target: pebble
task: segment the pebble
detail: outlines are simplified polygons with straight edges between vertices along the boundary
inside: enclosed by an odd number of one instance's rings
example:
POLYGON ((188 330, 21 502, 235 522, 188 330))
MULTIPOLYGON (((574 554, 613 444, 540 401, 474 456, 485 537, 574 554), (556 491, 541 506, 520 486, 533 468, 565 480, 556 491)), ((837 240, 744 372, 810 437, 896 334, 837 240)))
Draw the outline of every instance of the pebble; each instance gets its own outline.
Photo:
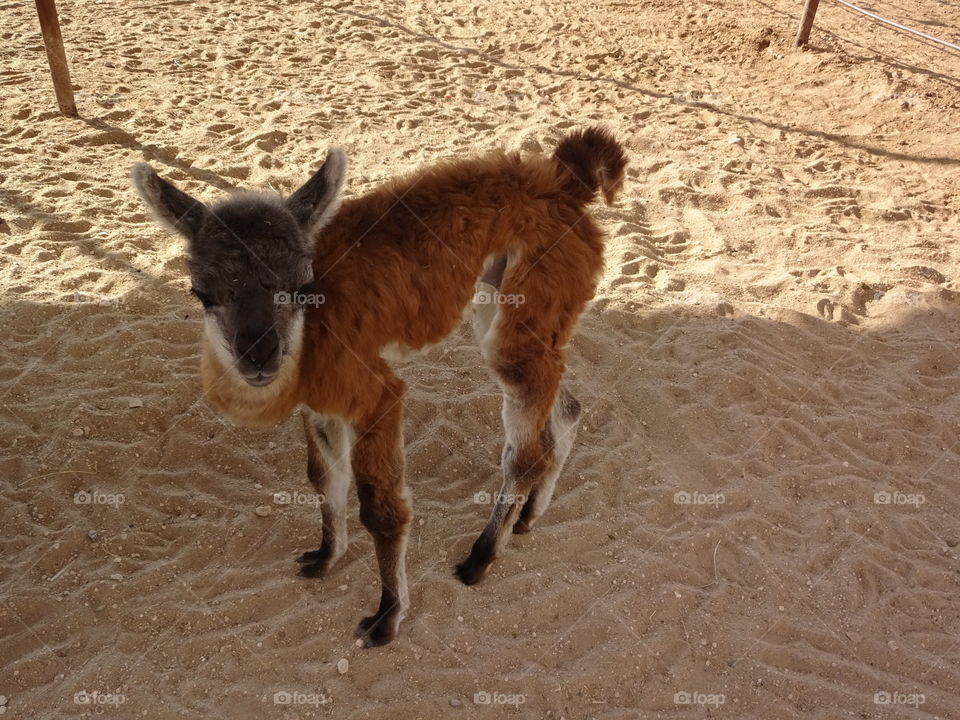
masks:
POLYGON ((72 432, 73 436, 78 437, 82 437, 84 434, 83 428, 77 427, 78 428, 74 428, 72 432))
POLYGON ((137 397, 134 397, 129 399, 128 406, 130 408, 139 408, 143 407, 143 402, 141 398, 137 397))
POLYGON ((462 702, 457 698, 452 696, 449 700, 449 702, 450 706, 454 708, 458 708, 462 706, 462 702))
POLYGON ((124 579, 123 578, 122 574, 118 573, 114 573, 109 576, 112 580, 118 581, 122 581, 124 579))
POLYGON ((733 137, 729 138, 728 143, 732 145, 735 144, 744 145, 744 139, 738 136, 731 136, 733 137))
POLYGON ((98 536, 98 534, 96 530, 91 529, 87 533, 88 538, 91 540, 96 540, 98 536))
POLYGON ((349 661, 345 658, 343 658, 337 662, 337 668, 338 672, 342 675, 347 673, 349 669, 349 661))
POLYGON ((265 505, 261 505, 255 508, 255 514, 260 517, 267 517, 271 514, 271 510, 270 506, 265 505))

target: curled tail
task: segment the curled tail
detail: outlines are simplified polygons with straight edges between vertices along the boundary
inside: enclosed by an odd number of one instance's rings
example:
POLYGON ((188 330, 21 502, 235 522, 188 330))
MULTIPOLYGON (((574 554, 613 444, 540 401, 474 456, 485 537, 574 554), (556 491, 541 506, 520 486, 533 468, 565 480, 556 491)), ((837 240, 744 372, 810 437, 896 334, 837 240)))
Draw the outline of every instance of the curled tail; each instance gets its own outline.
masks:
POLYGON ((608 130, 596 126, 571 132, 560 141, 553 155, 563 190, 585 203, 593 201, 598 191, 602 192, 606 203, 610 205, 623 184, 627 159, 623 147, 608 130))

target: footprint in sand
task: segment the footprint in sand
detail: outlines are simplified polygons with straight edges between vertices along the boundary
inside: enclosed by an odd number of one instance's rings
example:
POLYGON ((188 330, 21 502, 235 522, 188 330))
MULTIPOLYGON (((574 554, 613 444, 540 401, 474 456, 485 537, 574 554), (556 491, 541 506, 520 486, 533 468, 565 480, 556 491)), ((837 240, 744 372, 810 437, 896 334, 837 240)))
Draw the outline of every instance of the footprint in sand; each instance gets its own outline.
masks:
POLYGON ((818 304, 818 310, 822 316, 832 319, 837 319, 855 324, 859 322, 854 316, 868 317, 868 305, 874 303, 883 301, 891 286, 883 283, 859 283, 856 287, 844 293, 844 302, 835 302, 823 298, 818 304), (840 311, 838 318, 837 313, 838 307, 840 311))
POLYGON ((817 310, 820 316, 828 320, 856 325, 859 325, 859 320, 850 310, 840 303, 835 303, 825 297, 817 302, 817 310))
POLYGON ((662 235, 654 235, 651 239, 662 253, 667 254, 673 254, 686 251, 689 247, 690 233, 685 230, 679 230, 662 235))
POLYGON ((855 288, 851 294, 850 306, 855 314, 863 316, 867 316, 867 304, 879 300, 888 288, 886 285, 870 285, 862 283, 855 288))
POLYGON ((824 214, 831 216, 848 216, 861 217, 861 208, 857 199, 860 193, 854 189, 835 184, 829 184, 811 188, 803 193, 806 198, 820 201, 817 206, 823 210, 824 214))

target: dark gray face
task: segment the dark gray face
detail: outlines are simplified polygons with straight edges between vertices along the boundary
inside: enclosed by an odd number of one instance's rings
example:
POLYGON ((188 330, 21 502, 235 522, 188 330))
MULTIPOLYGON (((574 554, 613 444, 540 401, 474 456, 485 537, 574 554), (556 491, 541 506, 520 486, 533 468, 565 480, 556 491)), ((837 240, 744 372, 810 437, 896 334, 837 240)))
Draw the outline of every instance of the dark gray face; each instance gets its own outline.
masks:
POLYGON ((137 164, 132 179, 140 194, 161 221, 187 237, 188 259, 193 292, 205 307, 207 334, 220 360, 254 386, 268 385, 276 376, 284 360, 300 345, 305 305, 323 300, 313 285, 312 257, 313 241, 321 227, 335 215, 346 170, 346 157, 334 148, 317 174, 287 200, 267 195, 241 194, 208 208, 158 176, 148 164, 137 164))
POLYGON ((218 336, 210 339, 226 346, 235 361, 237 370, 251 385, 266 385, 278 371, 284 353, 288 353, 296 339, 290 334, 305 306, 284 301, 288 298, 305 294, 313 280, 311 262, 303 232, 284 205, 262 198, 248 196, 230 200, 211 208, 189 250, 188 260, 194 293, 203 304, 209 317, 215 321, 218 336))

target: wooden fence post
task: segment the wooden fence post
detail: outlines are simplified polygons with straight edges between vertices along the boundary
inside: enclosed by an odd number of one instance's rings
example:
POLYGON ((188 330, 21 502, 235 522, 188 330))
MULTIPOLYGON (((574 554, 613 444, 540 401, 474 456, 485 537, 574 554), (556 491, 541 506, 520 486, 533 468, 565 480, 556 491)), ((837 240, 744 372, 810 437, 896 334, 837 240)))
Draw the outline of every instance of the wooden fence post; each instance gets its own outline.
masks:
POLYGON ((75 103, 56 7, 55 0, 36 0, 36 6, 57 100, 61 112, 69 116, 74 116, 78 115, 75 103))
POLYGON ((807 44, 814 20, 819 4, 820 0, 805 0, 805 4, 803 13, 795 40, 795 46, 800 47, 807 44))

